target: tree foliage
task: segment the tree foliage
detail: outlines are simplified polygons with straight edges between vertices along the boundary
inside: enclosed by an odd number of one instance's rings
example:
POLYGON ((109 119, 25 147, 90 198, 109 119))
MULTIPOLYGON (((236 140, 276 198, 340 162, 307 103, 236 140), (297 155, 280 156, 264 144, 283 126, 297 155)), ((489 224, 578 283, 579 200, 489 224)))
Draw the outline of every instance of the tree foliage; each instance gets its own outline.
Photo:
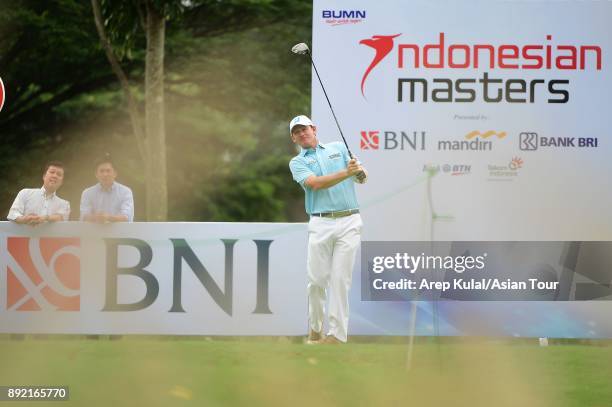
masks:
MULTIPOLYGON (((277 221, 303 219, 303 198, 298 187, 291 179, 286 163, 295 152, 288 136, 287 121, 296 114, 309 112, 310 67, 288 51, 292 44, 310 39, 310 2, 300 1, 195 1, 159 2, 159 6, 176 5, 167 11, 165 86, 168 159, 169 220, 277 221)), ((0 115, 0 130, 2 137, 0 168, 7 174, 0 182, 0 200, 6 212, 19 188, 40 185, 40 169, 47 159, 58 158, 68 163, 67 178, 60 194, 71 201, 75 219, 81 190, 94 183, 92 161, 105 151, 112 152, 119 169, 121 182, 131 186, 135 191, 137 220, 144 219, 144 172, 133 141, 125 101, 101 49, 92 19, 89 2, 72 0, 26 1, 13 0, 0 9, 0 74, 7 88, 7 101, 0 115)), ((114 9, 113 45, 120 55, 122 68, 135 83, 143 83, 144 40, 138 15, 124 15, 117 11, 133 1, 114 0, 103 4, 114 9)), ((143 87, 135 84, 132 89, 139 104, 144 100, 143 87)))

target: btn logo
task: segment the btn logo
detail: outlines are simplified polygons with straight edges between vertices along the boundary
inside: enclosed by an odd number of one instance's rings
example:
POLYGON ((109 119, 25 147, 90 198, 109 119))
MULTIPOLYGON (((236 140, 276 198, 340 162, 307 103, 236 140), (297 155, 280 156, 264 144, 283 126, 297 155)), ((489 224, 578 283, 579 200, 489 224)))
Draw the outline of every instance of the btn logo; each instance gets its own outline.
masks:
POLYGON ((78 311, 80 307, 80 238, 43 238, 7 237, 8 256, 7 275, 7 311, 78 311))
POLYGON ((437 174, 441 172, 454 176, 465 175, 469 175, 471 172, 471 164, 451 164, 447 163, 441 164, 433 164, 429 163, 423 165, 423 171, 433 175, 437 174))

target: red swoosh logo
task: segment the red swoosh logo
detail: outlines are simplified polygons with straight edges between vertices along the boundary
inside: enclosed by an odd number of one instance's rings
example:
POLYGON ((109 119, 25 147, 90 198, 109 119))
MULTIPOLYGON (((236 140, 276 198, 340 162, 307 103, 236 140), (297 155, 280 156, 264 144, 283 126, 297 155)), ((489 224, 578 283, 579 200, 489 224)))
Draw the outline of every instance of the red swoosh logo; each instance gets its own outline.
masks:
POLYGON ((401 33, 394 35, 375 35, 370 38, 361 40, 358 44, 363 44, 374 48, 376 52, 374 58, 365 72, 361 82, 361 88, 362 96, 364 96, 364 88, 366 79, 375 66, 376 66, 392 51, 395 42, 392 40, 402 34, 401 33))
POLYGON ((2 110, 5 98, 5 92, 4 85, 1 78, 0 79, 0 111, 2 110))

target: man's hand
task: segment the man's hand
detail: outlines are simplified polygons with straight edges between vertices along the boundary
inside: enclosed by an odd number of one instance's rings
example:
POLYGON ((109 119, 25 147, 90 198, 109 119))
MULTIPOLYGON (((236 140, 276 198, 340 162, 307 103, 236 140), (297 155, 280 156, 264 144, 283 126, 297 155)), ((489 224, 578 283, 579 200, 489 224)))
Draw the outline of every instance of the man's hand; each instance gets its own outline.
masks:
POLYGON ((348 162, 347 171, 349 176, 356 176, 360 171, 361 173, 362 169, 355 157, 348 162))
POLYGON ((36 214, 30 214, 21 218, 21 223, 27 224, 31 226, 36 226, 47 221, 47 217, 45 216, 40 216, 36 214))
POLYGON ((104 223, 108 222, 108 216, 106 213, 102 212, 99 212, 94 215, 94 221, 97 223, 104 223))
POLYGON ((351 173, 350 169, 349 171, 349 175, 350 174, 356 178, 357 182, 362 184, 366 181, 367 175, 364 168, 362 167, 360 162, 358 161, 357 157, 353 157, 349 162, 347 169, 350 167, 353 162, 356 167, 355 173, 351 173))

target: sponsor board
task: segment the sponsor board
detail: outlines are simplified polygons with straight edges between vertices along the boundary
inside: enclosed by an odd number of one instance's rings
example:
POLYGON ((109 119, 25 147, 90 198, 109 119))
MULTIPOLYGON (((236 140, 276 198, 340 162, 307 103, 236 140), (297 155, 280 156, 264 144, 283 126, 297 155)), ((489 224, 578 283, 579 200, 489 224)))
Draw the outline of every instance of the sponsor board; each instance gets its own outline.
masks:
POLYGON ((77 222, 68 222, 31 228, 7 222, 0 222, 0 288, 0 333, 100 333, 270 335, 302 334, 306 329, 306 319, 295 316, 306 315, 306 265, 305 250, 307 233, 305 224, 248 224, 136 223, 103 227, 77 222))

